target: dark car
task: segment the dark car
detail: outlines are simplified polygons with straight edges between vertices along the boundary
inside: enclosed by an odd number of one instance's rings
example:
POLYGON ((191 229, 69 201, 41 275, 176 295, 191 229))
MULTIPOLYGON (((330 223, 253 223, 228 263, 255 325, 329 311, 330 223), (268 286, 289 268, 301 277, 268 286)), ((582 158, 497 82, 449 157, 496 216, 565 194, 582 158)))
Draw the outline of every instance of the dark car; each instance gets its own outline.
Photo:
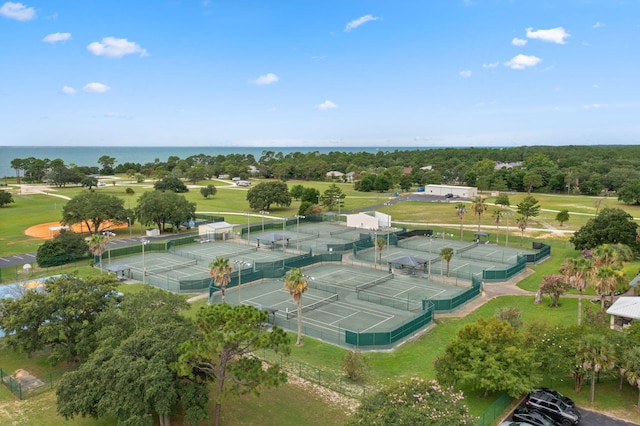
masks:
POLYGON ((515 410, 512 416, 512 420, 517 421, 525 422, 535 426, 556 426, 560 424, 541 412, 530 409, 525 407, 522 407, 515 410))
POLYGON ((534 390, 537 392, 544 392, 548 393, 552 395, 557 399, 561 400, 563 402, 567 405, 575 408, 575 404, 573 400, 554 389, 542 387, 543 388, 538 388, 534 390))
POLYGON ((455 196, 451 193, 448 193, 443 197, 448 198, 452 198, 455 196))
POLYGON ((525 406, 530 409, 541 412, 545 414, 561 425, 566 426, 578 425, 581 419, 581 415, 578 410, 574 407, 569 406, 559 399, 555 398, 552 394, 542 391, 537 391, 529 394, 525 402, 525 406))

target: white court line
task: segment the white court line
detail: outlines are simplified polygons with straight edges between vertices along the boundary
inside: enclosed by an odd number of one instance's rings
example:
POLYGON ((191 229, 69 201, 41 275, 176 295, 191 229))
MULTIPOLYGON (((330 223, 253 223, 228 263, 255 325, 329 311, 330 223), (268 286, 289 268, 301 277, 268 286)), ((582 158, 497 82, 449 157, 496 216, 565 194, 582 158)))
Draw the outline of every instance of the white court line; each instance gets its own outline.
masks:
POLYGON ((379 322, 364 330, 360 330, 359 333, 367 332, 367 331, 372 329, 373 328, 377 327, 386 322, 392 319, 394 317, 391 317, 379 322))
POLYGON ((343 317, 339 320, 328 324, 333 325, 337 322, 341 322, 339 321, 345 320, 352 316, 356 315, 360 312, 358 311, 355 312, 345 317, 343 317))
POLYGON ((454 272, 461 268, 468 267, 469 267, 470 263, 466 263, 453 269, 454 272))

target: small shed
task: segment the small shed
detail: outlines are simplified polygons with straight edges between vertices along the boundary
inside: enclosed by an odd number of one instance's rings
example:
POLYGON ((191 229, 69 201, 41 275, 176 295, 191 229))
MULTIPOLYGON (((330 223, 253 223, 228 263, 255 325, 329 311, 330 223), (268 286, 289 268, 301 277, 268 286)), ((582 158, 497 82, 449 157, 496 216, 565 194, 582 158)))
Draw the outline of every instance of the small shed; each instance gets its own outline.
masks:
POLYGON ((606 313, 611 315, 611 320, 610 327, 613 329, 617 325, 622 327, 626 324, 628 324, 633 320, 640 320, 640 297, 621 296, 607 309, 606 313))
POLYGON ((199 241, 204 242, 218 240, 227 240, 231 238, 233 229, 233 225, 223 221, 221 222, 217 222, 204 224, 198 226, 199 241))
POLYGON ((118 280, 123 281, 127 279, 132 277, 131 274, 131 267, 125 264, 108 266, 104 269, 109 273, 114 273, 118 279, 118 280))

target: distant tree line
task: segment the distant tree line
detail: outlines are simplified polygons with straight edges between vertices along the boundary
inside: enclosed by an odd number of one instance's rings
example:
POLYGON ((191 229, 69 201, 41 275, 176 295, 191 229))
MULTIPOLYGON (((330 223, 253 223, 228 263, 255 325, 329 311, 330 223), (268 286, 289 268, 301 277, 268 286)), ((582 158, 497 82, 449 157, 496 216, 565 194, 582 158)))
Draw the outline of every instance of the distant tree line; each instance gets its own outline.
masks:
POLYGON ((146 164, 127 162, 117 164, 115 157, 101 156, 97 162, 102 167, 66 166, 61 159, 54 160, 30 158, 11 160, 18 179, 22 178, 27 182, 40 182, 46 178, 56 184, 80 183, 83 176, 96 173, 107 174, 115 173, 128 175, 132 180, 146 177, 158 179, 172 177, 193 182, 210 179, 223 175, 245 179, 252 177, 271 178, 282 180, 327 180, 342 179, 356 182, 357 189, 364 191, 385 191, 395 188, 404 190, 427 184, 454 184, 476 186, 481 190, 516 191, 594 195, 613 192, 623 201, 630 204, 640 204, 640 146, 526 146, 507 148, 447 148, 362 152, 296 152, 286 153, 265 150, 259 158, 251 154, 208 155, 200 153, 183 159, 171 155, 165 162, 158 159, 146 164), (327 177, 328 171, 338 171, 345 175, 338 178, 327 177))

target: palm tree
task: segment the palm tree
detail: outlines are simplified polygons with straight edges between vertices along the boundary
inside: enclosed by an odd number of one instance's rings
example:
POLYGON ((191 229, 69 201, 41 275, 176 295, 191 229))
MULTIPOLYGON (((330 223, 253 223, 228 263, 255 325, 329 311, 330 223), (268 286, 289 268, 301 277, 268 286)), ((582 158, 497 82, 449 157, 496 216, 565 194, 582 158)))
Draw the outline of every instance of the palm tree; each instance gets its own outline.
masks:
POLYGON ((605 311, 605 300, 607 294, 613 296, 619 284, 624 283, 625 278, 622 271, 609 266, 602 266, 597 269, 595 277, 594 288, 596 292, 600 297, 601 301, 601 310, 605 311))
POLYGON ((99 260, 100 273, 102 274, 102 255, 107 247, 107 243, 106 238, 102 235, 96 233, 92 235, 88 243, 89 249, 93 255, 94 259, 98 256, 99 260))
POLYGON ((492 215, 494 223, 496 224, 496 244, 498 244, 499 240, 499 225, 502 219, 502 211, 500 210, 495 210, 492 215))
POLYGON ((560 270, 564 277, 566 283, 577 289, 579 291, 578 304, 578 316, 577 321, 579 326, 581 325, 582 305, 582 300, 583 292, 586 288, 588 284, 587 278, 591 269, 592 264, 590 260, 582 257, 578 258, 567 258, 562 265, 560 270))
POLYGON ((378 237, 375 242, 377 247, 379 251, 379 256, 380 264, 382 264, 382 258, 383 250, 387 243, 385 238, 383 237, 378 237))
POLYGON ((525 216, 521 216, 516 219, 516 222, 518 227, 521 231, 521 238, 520 245, 522 248, 523 244, 523 240, 524 232, 527 227, 527 220, 525 216))
POLYGON ((466 209, 466 205, 461 202, 456 205, 456 213, 460 221, 460 240, 464 239, 463 238, 463 218, 467 211, 466 209))
POLYGON ((226 287, 229 283, 231 279, 230 275, 233 270, 233 268, 229 261, 229 259, 218 256, 215 261, 211 262, 208 266, 210 270, 209 273, 210 277, 212 277, 214 285, 221 288, 221 302, 225 304, 225 293, 226 287))
POLYGON ((603 335, 590 334, 584 336, 579 340, 576 355, 576 361, 583 369, 591 375, 590 384, 590 402, 593 403, 595 398, 595 388, 596 372, 611 370, 615 365, 615 351, 608 343, 603 335))
POLYGON ((300 346, 302 343, 301 339, 302 337, 302 296, 308 289, 308 279, 302 272, 302 268, 294 268, 287 272, 284 279, 284 287, 288 290, 291 297, 297 305, 297 321, 298 328, 296 345, 300 346))
POLYGON ((624 373, 630 385, 637 387, 639 392, 637 405, 640 407, 640 346, 636 346, 631 348, 626 352, 625 357, 623 364, 624 373))
POLYGON ((440 255, 442 259, 446 261, 447 268, 446 272, 446 276, 449 277, 450 262, 454 254, 454 249, 450 247, 443 247, 440 252, 440 255))
POLYGON ((477 231, 480 232, 480 220, 482 215, 486 212, 488 207, 486 203, 485 204, 485 199, 481 196, 477 196, 473 199, 472 204, 472 210, 478 217, 477 221, 478 225, 477 231))

